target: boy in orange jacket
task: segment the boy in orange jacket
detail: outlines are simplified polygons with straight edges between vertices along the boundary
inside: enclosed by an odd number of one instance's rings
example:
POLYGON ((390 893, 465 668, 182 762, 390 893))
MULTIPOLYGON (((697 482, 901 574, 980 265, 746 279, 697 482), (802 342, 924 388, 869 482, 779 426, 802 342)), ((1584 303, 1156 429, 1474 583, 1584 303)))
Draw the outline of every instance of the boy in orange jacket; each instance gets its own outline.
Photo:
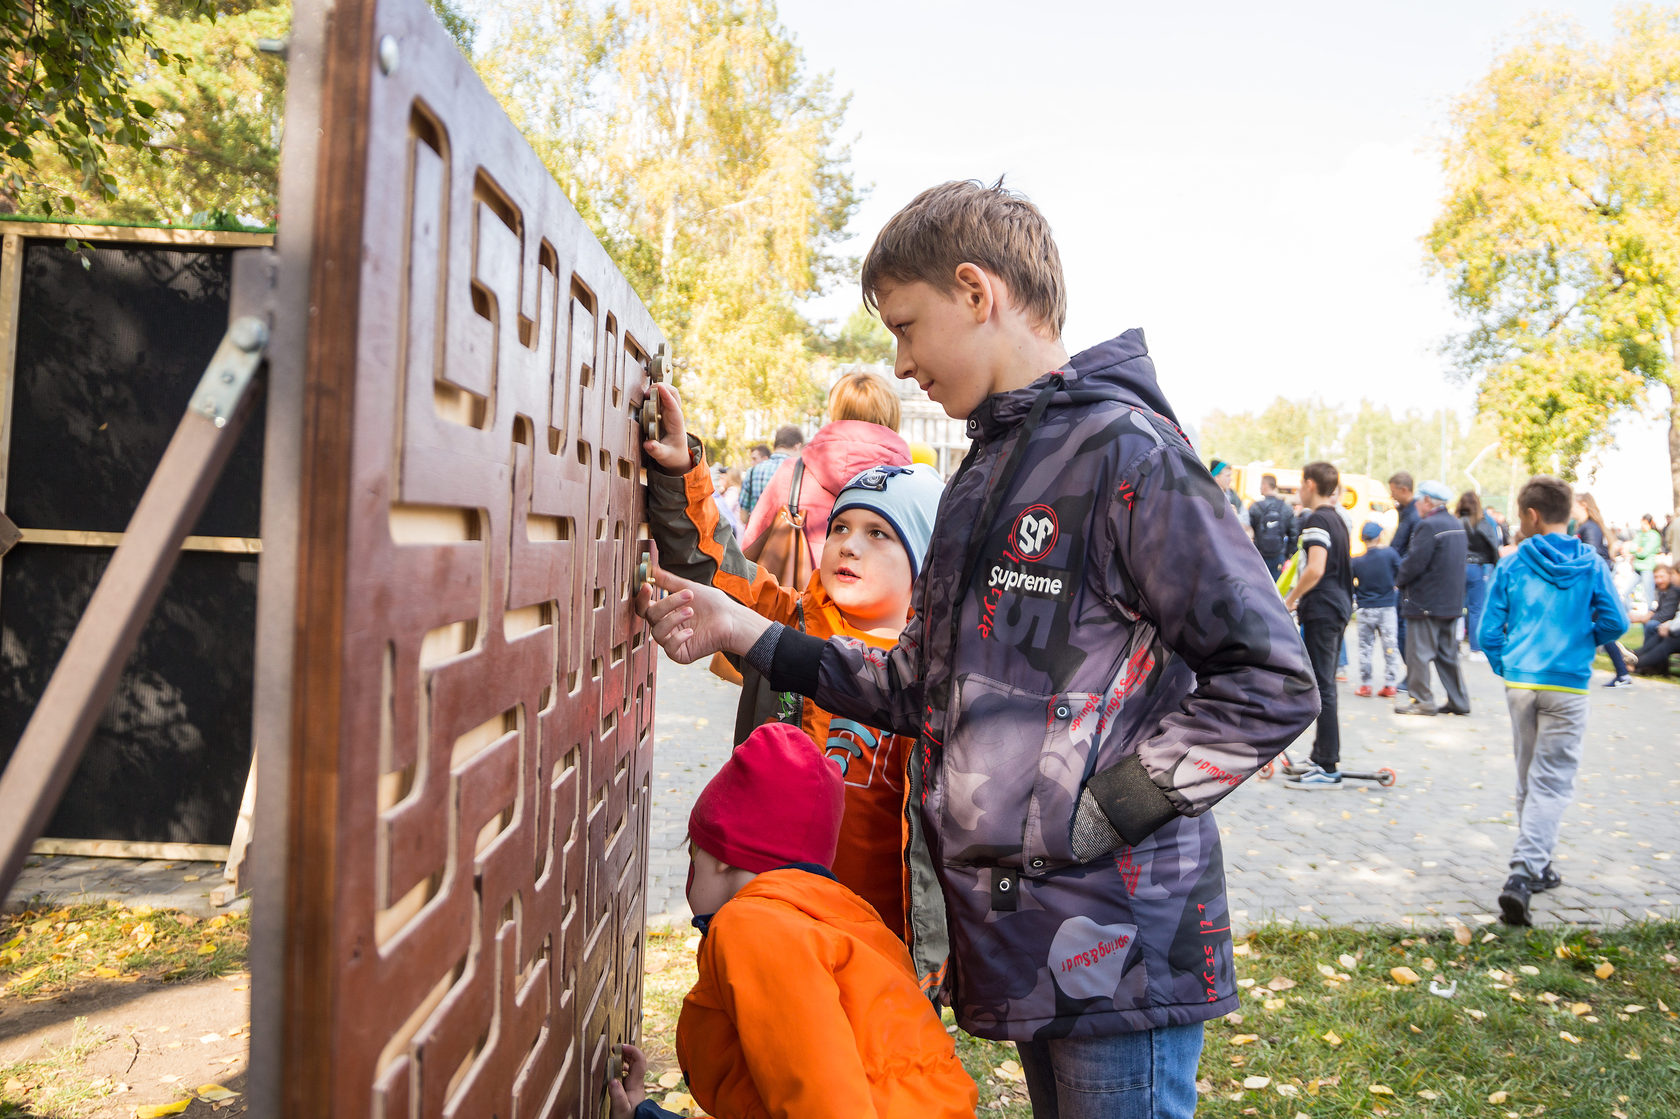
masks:
MULTIPOLYGON (((691 862, 687 898, 703 937, 698 954, 698 981, 685 999, 677 1027, 677 1055, 694 1099, 712 1115, 727 1119, 775 1114, 812 1119, 868 1116, 940 1119, 975 1116, 977 1089, 955 1055, 954 1042, 920 990, 906 948, 861 898, 834 879, 828 867, 837 848, 844 798, 839 771, 798 727, 774 722, 756 729, 734 752, 697 798, 689 820, 691 862)), ((626 1044, 624 1081, 609 1084, 612 1119, 665 1119, 671 1115, 644 1097, 645 1056, 626 1044)))

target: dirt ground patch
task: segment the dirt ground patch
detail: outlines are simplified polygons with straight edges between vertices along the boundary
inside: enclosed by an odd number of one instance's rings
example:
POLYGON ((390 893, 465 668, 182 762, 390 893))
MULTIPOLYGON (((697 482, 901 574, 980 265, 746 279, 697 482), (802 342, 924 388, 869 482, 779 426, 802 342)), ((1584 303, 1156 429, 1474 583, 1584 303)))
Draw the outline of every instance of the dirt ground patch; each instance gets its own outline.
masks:
POLYGON ((248 1057, 249 977, 242 972, 191 982, 94 983, 36 1001, 0 998, 0 1118, 132 1119, 138 1108, 175 1102, 195 1094, 195 1088, 215 1084, 242 1095, 215 1103, 195 1099, 182 1116, 239 1115, 245 1111, 243 1094, 248 1057))

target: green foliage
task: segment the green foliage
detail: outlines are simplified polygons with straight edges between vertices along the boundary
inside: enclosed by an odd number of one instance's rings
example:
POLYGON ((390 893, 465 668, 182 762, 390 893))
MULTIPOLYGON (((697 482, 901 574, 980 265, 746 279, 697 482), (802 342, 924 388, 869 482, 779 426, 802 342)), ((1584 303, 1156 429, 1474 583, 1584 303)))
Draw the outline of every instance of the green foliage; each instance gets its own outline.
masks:
MULTIPOLYGON (((1472 326, 1448 347, 1460 371, 1479 382, 1479 407, 1530 468, 1572 474, 1585 455, 1604 445, 1615 413, 1644 405, 1652 387, 1672 385, 1675 340, 1680 329, 1680 119, 1673 111, 1680 94, 1680 13, 1647 8, 1622 12, 1613 42, 1593 44, 1567 23, 1547 23, 1505 56, 1456 106, 1445 154, 1449 194, 1426 240, 1431 266, 1448 281, 1453 302, 1472 326)), ((1677 502, 1680 498, 1680 461, 1673 464, 1677 502)))
MULTIPOLYGON (((1493 446, 1499 438, 1491 422, 1483 418, 1467 424, 1451 411, 1439 410, 1426 414, 1414 409, 1398 414, 1365 400, 1355 409, 1331 405, 1317 399, 1291 400, 1280 397, 1258 412, 1230 413, 1214 410, 1201 425, 1200 442, 1205 457, 1218 457, 1237 465, 1264 460, 1289 468, 1321 459, 1334 463, 1340 470, 1385 480, 1400 469, 1412 473, 1417 481, 1438 477, 1458 492, 1478 486, 1484 504, 1507 506, 1516 465, 1493 446), (1446 428, 1447 468, 1442 478, 1442 420, 1446 428)), ((1519 485, 1529 474, 1525 468, 1515 480, 1519 485)))
MULTIPOLYGON (((158 41, 135 5, 127 0, 0 0, 0 157, 0 211, 11 212, 25 191, 41 192, 34 172, 48 153, 74 173, 82 190, 104 198, 114 197, 120 186, 106 171, 107 152, 139 144, 158 107, 134 88, 141 71, 184 66, 187 60, 158 41)), ((42 201, 66 210, 73 205, 71 196, 63 194, 42 201)), ((208 10, 207 2, 178 2, 183 9, 208 10)))
POLYGON ((895 360, 896 344, 892 335, 872 312, 860 302, 832 338, 821 332, 813 332, 811 348, 840 364, 890 364, 895 360))
POLYGON ((481 18, 480 71, 673 340, 681 388, 694 426, 740 451, 751 417, 769 416, 771 423, 820 411, 823 395, 799 304, 852 266, 832 251, 858 201, 838 135, 846 105, 827 75, 807 75, 801 51, 764 0, 625 0, 599 8, 556 0, 522 0, 481 18))
POLYGON ((476 34, 476 24, 449 0, 429 0, 430 6, 445 28, 466 56, 471 57, 476 34))
POLYGON ((171 68, 151 67, 133 89, 152 106, 152 114, 137 144, 108 146, 103 155, 105 180, 116 192, 109 196, 83 188, 77 170, 52 151, 39 152, 37 184, 20 195, 20 209, 48 212, 55 197, 74 198, 78 214, 103 220, 182 224, 223 228, 271 227, 276 219, 276 189, 285 71, 283 59, 257 50, 258 39, 284 39, 291 25, 289 3, 218 4, 214 13, 203 13, 193 4, 177 5, 155 18, 149 29, 153 42, 181 62, 171 68))

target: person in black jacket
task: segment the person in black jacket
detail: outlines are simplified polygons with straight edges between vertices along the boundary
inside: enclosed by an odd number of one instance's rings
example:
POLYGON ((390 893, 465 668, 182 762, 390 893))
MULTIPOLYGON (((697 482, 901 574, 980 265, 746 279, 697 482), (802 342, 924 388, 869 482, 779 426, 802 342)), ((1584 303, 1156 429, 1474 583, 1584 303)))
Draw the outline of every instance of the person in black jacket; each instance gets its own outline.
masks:
MULTIPOLYGON (((1391 498, 1395 503, 1398 521, 1389 545, 1403 559, 1409 547, 1410 539, 1418 520, 1418 514, 1414 493, 1414 478, 1408 471, 1397 471, 1387 480, 1391 498)), ((1397 639, 1402 650, 1406 648, 1407 630, 1406 617, 1402 612, 1398 619, 1397 639)), ((1405 684, 1400 687, 1405 691, 1405 684)))
POLYGON ((1472 659, 1484 659, 1477 634, 1485 604, 1488 580, 1499 558, 1500 540, 1497 525, 1485 516, 1479 496, 1473 491, 1467 491, 1460 495, 1454 511, 1466 533, 1467 557, 1465 587, 1466 634, 1472 659))
POLYGON ((1298 535, 1293 510, 1278 496, 1276 475, 1268 473, 1261 477, 1262 497, 1249 506, 1247 517, 1254 543, 1272 575, 1274 582, 1279 578, 1283 563, 1294 551, 1298 535))
POLYGON ((1419 488, 1416 500, 1419 518, 1395 582, 1402 591, 1401 614, 1407 621, 1405 648, 1409 702, 1395 706, 1398 714, 1435 715, 1439 711, 1468 716, 1470 704, 1459 661, 1455 627, 1463 611, 1468 540, 1464 528, 1447 509, 1452 494, 1442 482, 1428 481, 1419 488), (1439 708, 1433 701, 1428 669, 1433 662, 1446 696, 1439 708))
POLYGON ((1641 675, 1667 675, 1670 656, 1680 653, 1680 596, 1680 584, 1673 566, 1660 562, 1652 571, 1657 600, 1653 609, 1630 619, 1644 624, 1644 641, 1638 650, 1628 650, 1636 660, 1632 671, 1641 675))

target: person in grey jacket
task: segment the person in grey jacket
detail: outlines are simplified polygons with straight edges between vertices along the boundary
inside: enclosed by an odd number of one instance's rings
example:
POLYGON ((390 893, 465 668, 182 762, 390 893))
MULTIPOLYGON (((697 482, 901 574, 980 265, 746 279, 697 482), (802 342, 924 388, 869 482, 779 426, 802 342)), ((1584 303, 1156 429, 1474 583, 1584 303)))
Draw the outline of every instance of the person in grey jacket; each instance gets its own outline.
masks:
POLYGON ((1468 541, 1462 523, 1447 510, 1453 494, 1441 481, 1427 481, 1419 487, 1416 499, 1419 516, 1395 581, 1402 593, 1400 612, 1406 620, 1405 652, 1409 701, 1395 706, 1398 714, 1435 715, 1439 711, 1457 715, 1469 715, 1470 702, 1463 678, 1455 627, 1464 610, 1468 541), (1428 674, 1433 663, 1446 696, 1440 705, 1435 704, 1428 674))
POLYGON ((1318 694, 1297 632, 1234 511, 1180 430, 1157 384, 1141 331, 1131 331, 1069 359, 1059 340, 1066 307, 1054 243, 1039 211, 1003 188, 953 182, 923 193, 884 228, 864 264, 863 287, 898 341, 896 374, 914 378, 951 416, 964 418, 974 446, 946 490, 908 624, 891 651, 772 626, 718 592, 657 573, 667 598, 637 597, 655 638, 681 664, 724 648, 744 655, 779 688, 808 696, 827 710, 915 737, 908 780, 909 822, 927 836, 935 897, 912 874, 911 939, 923 908, 943 895, 952 949, 945 984, 960 1025, 974 1035, 1017 1042, 1036 1115, 1157 1119, 1192 1116, 1203 1023, 1238 1007, 1218 828, 1208 810, 1300 734, 1318 712, 1318 694), (1104 1074, 1123 1064, 1137 1080, 1104 1074))

